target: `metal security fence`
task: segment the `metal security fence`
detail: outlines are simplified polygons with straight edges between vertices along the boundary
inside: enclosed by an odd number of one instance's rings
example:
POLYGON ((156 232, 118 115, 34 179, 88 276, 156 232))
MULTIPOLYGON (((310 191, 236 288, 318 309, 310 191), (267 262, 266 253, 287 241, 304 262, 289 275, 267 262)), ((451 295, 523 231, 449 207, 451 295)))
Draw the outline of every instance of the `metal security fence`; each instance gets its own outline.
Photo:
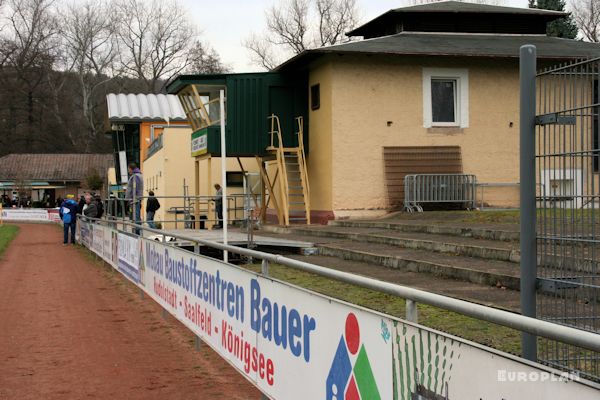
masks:
POLYGON ((476 179, 475 175, 461 174, 414 174, 405 176, 404 185, 404 192, 405 196, 404 207, 407 212, 423 212, 423 204, 453 204, 463 208, 471 209, 475 208, 476 194, 476 179))
MULTIPOLYGON (((600 75, 600 58, 563 64, 543 69, 535 77, 535 180, 537 186, 534 211, 521 208, 525 219, 536 220, 535 245, 535 257, 530 259, 536 264, 537 288, 535 303, 538 318, 590 332, 600 333, 600 225, 599 179, 598 94, 600 75)), ((548 339, 539 339, 536 344, 539 361, 560 369, 571 371, 589 379, 600 381, 600 353, 548 339)), ((523 273, 527 282, 527 269, 523 273)), ((527 241, 527 233, 522 240, 527 241)))

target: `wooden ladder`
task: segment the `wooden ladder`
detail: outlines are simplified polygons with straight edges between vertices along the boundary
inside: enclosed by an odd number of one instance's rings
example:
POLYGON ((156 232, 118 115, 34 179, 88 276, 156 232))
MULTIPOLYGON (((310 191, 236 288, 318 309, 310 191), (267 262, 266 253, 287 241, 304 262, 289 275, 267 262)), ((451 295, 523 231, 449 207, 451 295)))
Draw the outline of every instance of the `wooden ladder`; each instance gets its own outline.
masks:
MULTIPOLYGON (((267 181, 270 196, 275 197, 274 191, 276 180, 279 179, 279 201, 273 201, 278 213, 279 223, 288 227, 291 221, 303 221, 310 225, 310 192, 303 140, 303 117, 296 117, 298 128, 298 147, 285 147, 283 143, 279 118, 273 114, 269 117, 271 121, 271 145, 266 149, 276 156, 274 162, 277 168, 273 182, 267 181), (277 137, 277 143, 274 142, 277 137)), ((268 176, 264 170, 263 177, 268 176)))

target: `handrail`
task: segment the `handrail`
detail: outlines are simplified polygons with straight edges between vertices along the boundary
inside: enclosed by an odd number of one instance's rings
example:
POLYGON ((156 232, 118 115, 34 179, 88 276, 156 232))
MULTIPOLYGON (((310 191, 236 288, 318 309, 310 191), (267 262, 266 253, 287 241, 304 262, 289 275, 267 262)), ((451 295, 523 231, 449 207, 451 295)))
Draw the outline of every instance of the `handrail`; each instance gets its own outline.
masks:
MULTIPOLYGON (((168 236, 208 246, 217 249, 279 264, 332 279, 396 296, 412 301, 432 306, 473 318, 526 332, 550 339, 559 341, 600 353, 600 334, 584 331, 569 327, 478 304, 396 284, 332 269, 292 259, 282 256, 201 239, 177 233, 163 231, 146 227, 125 221, 115 220, 114 223, 119 223, 150 232, 163 236, 168 236)), ((113 221, 91 218, 86 219, 109 224, 113 221)))
POLYGON ((311 224, 310 213, 311 208, 310 201, 310 190, 306 160, 303 137, 304 132, 303 127, 304 125, 303 116, 296 117, 298 125, 298 133, 297 131, 299 148, 298 153, 299 168, 302 170, 301 177, 303 184, 303 195, 305 204, 306 220, 307 224, 311 224))

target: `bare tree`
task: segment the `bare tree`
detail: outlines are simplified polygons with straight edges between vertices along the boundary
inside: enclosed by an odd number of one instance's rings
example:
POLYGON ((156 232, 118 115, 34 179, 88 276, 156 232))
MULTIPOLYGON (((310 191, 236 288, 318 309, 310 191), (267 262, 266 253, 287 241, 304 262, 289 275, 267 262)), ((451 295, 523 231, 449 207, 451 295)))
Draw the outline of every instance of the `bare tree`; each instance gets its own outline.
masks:
POLYGON ((15 133, 21 126, 24 134, 20 136, 22 140, 28 142, 31 148, 43 139, 34 134, 35 130, 34 123, 41 121, 40 115, 44 105, 38 89, 43 89, 42 83, 46 82, 57 57, 58 42, 57 38, 58 26, 52 0, 9 0, 7 4, 6 17, 0 45, 0 72, 4 90, 10 91, 10 96, 14 99, 11 103, 9 112, 12 125, 10 129, 15 133), (25 120, 20 120, 17 115, 26 115, 25 120))
POLYGON ((308 49, 337 44, 348 40, 344 34, 356 25, 358 12, 355 0, 286 0, 283 4, 271 7, 266 13, 266 31, 263 35, 251 34, 242 44, 250 51, 253 62, 267 69, 271 69, 278 65, 282 58, 298 54, 308 49))
POLYGON ((89 128, 88 139, 93 139, 102 130, 102 121, 97 120, 95 111, 99 106, 95 93, 100 87, 113 79, 118 73, 114 68, 117 55, 116 26, 111 17, 111 2, 99 0, 87 0, 83 3, 72 4, 67 7, 64 13, 63 37, 65 42, 66 58, 71 65, 79 84, 80 99, 82 115, 89 128))
POLYGON ((573 19, 584 39, 593 42, 600 42, 600 1, 596 0, 575 0, 570 3, 573 19))
POLYGON ((223 73, 228 71, 230 68, 223 64, 220 57, 216 51, 208 45, 198 40, 189 50, 189 57, 190 61, 189 65, 186 69, 187 73, 202 74, 206 74, 223 73))
POLYGON ((155 0, 151 2, 140 0, 119 0, 116 7, 119 17, 119 28, 118 32, 120 48, 120 61, 124 72, 129 76, 143 80, 146 84, 148 92, 153 92, 159 89, 157 83, 162 79, 167 79, 183 71, 189 64, 188 49, 193 45, 196 34, 194 27, 181 6, 176 0, 161 1, 155 0))

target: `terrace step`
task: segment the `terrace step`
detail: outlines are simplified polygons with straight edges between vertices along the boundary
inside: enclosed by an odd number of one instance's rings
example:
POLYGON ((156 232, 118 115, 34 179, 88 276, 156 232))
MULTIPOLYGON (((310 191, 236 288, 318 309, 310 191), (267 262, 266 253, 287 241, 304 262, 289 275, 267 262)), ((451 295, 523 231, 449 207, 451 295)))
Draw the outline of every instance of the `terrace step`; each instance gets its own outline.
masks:
POLYGON ((392 252, 385 245, 370 244, 366 246, 356 246, 352 244, 338 244, 318 245, 318 255, 332 256, 348 260, 366 262, 407 271, 431 274, 435 276, 491 286, 499 286, 515 290, 519 290, 520 285, 519 268, 517 264, 510 262, 490 260, 483 260, 470 257, 454 256, 418 250, 398 249, 392 252))
POLYGON ((316 255, 305 256, 299 255, 288 255, 288 257, 333 269, 343 271, 405 286, 411 287, 484 305, 516 312, 520 311, 520 299, 518 291, 508 290, 486 285, 443 278, 425 274, 397 270, 378 265, 374 265, 363 262, 340 259, 335 257, 316 255))
POLYGON ((287 232, 303 235, 331 238, 347 239, 360 242, 383 244, 412 249, 424 250, 485 259, 515 262, 520 262, 520 254, 518 243, 480 239, 470 237, 442 235, 438 234, 405 232, 392 230, 365 228, 350 228, 334 226, 308 226, 304 227, 291 227, 287 232))
POLYGON ((293 228, 262 227, 261 235, 272 235, 283 238, 298 239, 314 243, 319 255, 336 257, 345 260, 357 261, 379 266, 383 266, 405 271, 431 274, 438 277, 492 286, 498 286, 518 290, 520 285, 519 267, 517 263, 507 261, 484 259, 436 252, 425 250, 404 248, 393 245, 352 240, 344 237, 328 237, 295 233, 293 228))
POLYGON ((519 241, 519 236, 518 226, 511 224, 472 224, 464 225, 437 223, 430 221, 421 223, 413 221, 407 222, 392 222, 384 220, 334 220, 329 222, 329 226, 345 227, 350 228, 361 228, 380 229, 405 232, 424 233, 468 237, 490 240, 509 241, 519 241))

